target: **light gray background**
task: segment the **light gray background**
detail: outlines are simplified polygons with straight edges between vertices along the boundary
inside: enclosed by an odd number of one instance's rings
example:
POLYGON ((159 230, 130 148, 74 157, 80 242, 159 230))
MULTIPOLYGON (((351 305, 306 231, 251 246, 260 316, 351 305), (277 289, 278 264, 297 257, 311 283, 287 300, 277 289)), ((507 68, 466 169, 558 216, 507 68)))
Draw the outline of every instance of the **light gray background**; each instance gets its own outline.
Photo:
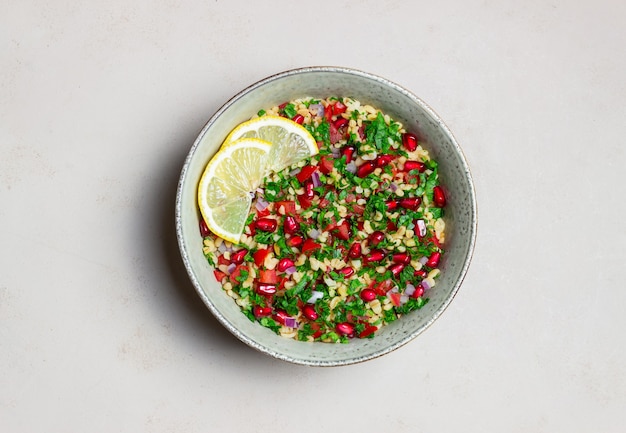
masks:
POLYGON ((365 1, 267 2, 246 0, 107 2, 0 1, 0 431, 5 432, 319 432, 622 432, 626 421, 625 285, 622 279, 626 257, 624 228, 626 100, 626 3, 619 1, 365 1), (416 340, 387 356, 354 366, 322 369, 293 366, 251 350, 222 328, 198 299, 181 265, 174 234, 174 192, 184 157, 203 124, 229 97, 255 81, 282 70, 311 65, 348 66, 381 75, 413 91, 435 109, 453 131, 466 154, 475 179, 479 212, 479 231, 473 263, 460 292, 444 315, 416 340))

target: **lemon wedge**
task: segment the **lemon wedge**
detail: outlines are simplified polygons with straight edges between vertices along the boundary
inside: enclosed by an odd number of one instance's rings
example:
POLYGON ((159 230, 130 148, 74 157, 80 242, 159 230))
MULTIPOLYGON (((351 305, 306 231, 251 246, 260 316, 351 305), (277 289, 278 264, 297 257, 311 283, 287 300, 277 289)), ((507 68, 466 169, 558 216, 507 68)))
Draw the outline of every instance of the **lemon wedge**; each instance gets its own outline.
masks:
POLYGON ((270 152, 272 145, 265 141, 255 138, 246 137, 231 141, 228 146, 222 146, 209 162, 206 167, 200 180, 198 188, 198 202, 200 211, 209 229, 216 235, 230 242, 237 243, 245 227, 245 222, 248 216, 255 190, 259 187, 267 171, 270 152))
POLYGON ((278 172, 306 158, 316 155, 319 151, 316 141, 307 129, 292 120, 278 116, 266 115, 245 122, 237 126, 227 137, 221 148, 227 148, 241 138, 257 138, 272 143, 269 158, 268 170, 278 172))

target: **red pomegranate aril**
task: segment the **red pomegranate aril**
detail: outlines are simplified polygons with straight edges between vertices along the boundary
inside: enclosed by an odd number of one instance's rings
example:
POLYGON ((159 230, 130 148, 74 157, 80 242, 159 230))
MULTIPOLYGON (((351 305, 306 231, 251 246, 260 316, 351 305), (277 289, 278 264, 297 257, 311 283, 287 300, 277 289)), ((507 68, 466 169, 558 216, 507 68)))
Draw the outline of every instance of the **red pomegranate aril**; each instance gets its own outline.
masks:
POLYGON ((211 232, 203 218, 201 218, 199 222, 199 229, 202 237, 206 237, 210 235, 212 233, 211 232))
POLYGON ((399 200, 399 205, 403 208, 413 210, 417 210, 421 204, 422 201, 420 197, 411 197, 407 198, 403 198, 399 200))
POLYGON ((305 188, 305 194, 304 192, 305 197, 309 198, 310 199, 314 197, 314 186, 312 182, 311 181, 307 181, 304 186, 305 188))
POLYGON ((376 166, 374 162, 372 161, 366 161, 358 167, 356 172, 357 176, 362 178, 367 176, 373 172, 375 170, 376 166))
POLYGON ((276 286, 274 284, 258 283, 256 287, 256 292, 264 296, 270 296, 275 294, 277 290, 276 286))
POLYGON ((402 135, 402 142, 405 148, 409 151, 414 151, 417 149, 418 143, 417 136, 414 134, 407 132, 402 135))
POLYGON ((391 211, 395 210, 398 206, 399 203, 398 200, 389 200, 391 201, 387 201, 386 204, 387 211, 391 211))
POLYGON ((421 269, 414 271, 414 276, 420 278, 424 278, 427 276, 427 272, 425 270, 421 269))
POLYGON ((409 160, 404 163, 404 170, 405 172, 409 172, 415 170, 419 171, 420 173, 424 171, 426 167, 426 166, 423 162, 417 161, 409 160))
POLYGON ((304 242, 304 238, 301 236, 293 236, 287 240, 287 245, 291 247, 299 247, 304 242))
POLYGON ((271 307, 262 307, 256 304, 253 308, 253 313, 256 318, 260 318, 270 316, 272 311, 271 307))
POLYGON ((361 291, 360 295, 361 299, 365 302, 370 302, 374 300, 377 296, 374 290, 366 288, 361 291))
POLYGON ((374 232, 370 234, 369 239, 368 237, 370 245, 375 246, 385 239, 385 234, 381 231, 374 231, 374 232))
POLYGON ((369 254, 365 256, 364 261, 367 263, 379 262, 380 261, 385 257, 385 253, 381 250, 371 250, 369 254))
POLYGON ((231 254, 231 262, 235 264, 240 264, 243 262, 245 257, 248 252, 248 250, 244 248, 244 249, 239 250, 231 254))
POLYGON ((394 157, 395 156, 383 154, 378 156, 375 161, 376 165, 376 166, 381 168, 387 165, 393 161, 394 157))
POLYGON ((444 192, 441 186, 435 186, 433 190, 433 199, 435 206, 442 208, 446 205, 446 197, 444 192))
POLYGON ((312 304, 311 306, 308 304, 303 306, 302 311, 303 315, 308 319, 313 321, 317 319, 319 316, 312 304))
POLYGON ((351 324, 347 322, 341 322, 343 323, 338 323, 335 328, 338 333, 345 336, 350 337, 354 336, 354 326, 351 324))
POLYGON ((291 317, 286 311, 282 310, 278 310, 274 313, 273 317, 277 322, 283 325, 285 324, 287 319, 291 317))
POLYGON ((424 293, 424 289, 422 285, 418 285, 415 290, 411 296, 411 297, 416 298, 417 298, 421 297, 424 293))
POLYGON ((357 149, 353 146, 344 146, 341 151, 342 156, 346 156, 346 162, 347 164, 351 162, 355 151, 357 149))
POLYGON ((395 277, 396 277, 401 273, 405 266, 405 264, 403 263, 396 263, 388 268, 395 277))
POLYGON ((350 248, 348 252, 348 257, 355 259, 360 257, 361 255, 362 250, 361 243, 359 242, 355 242, 350 248))
POLYGON ((255 225, 256 229, 266 232, 273 232, 276 230, 277 226, 277 222, 275 219, 269 218, 261 218, 256 221, 255 225))
POLYGON ((279 261, 277 265, 277 268, 280 272, 284 272, 288 269, 295 266, 294 261, 288 258, 284 258, 279 261))
POLYGON ((410 255, 407 253, 397 253, 392 255, 392 261, 395 263, 407 264, 410 263, 411 259, 410 255))
POLYGON ((348 125, 349 121, 348 119, 341 117, 340 117, 334 122, 334 126, 339 129, 348 125))
POLYGON ((342 274, 345 278, 348 278, 354 274, 355 270, 351 267, 345 267, 338 271, 338 273, 342 274))
POLYGON ((441 255, 441 254, 442 253, 434 251, 430 256, 425 264, 427 266, 433 268, 437 267, 439 263, 441 255))
POLYGON ((296 114, 291 120, 295 121, 294 122, 299 124, 302 125, 304 121, 304 116, 300 115, 301 114, 296 114))
POLYGON ((296 220, 293 216, 289 215, 285 217, 284 225, 284 229, 285 233, 291 234, 295 234, 299 229, 299 225, 296 220))

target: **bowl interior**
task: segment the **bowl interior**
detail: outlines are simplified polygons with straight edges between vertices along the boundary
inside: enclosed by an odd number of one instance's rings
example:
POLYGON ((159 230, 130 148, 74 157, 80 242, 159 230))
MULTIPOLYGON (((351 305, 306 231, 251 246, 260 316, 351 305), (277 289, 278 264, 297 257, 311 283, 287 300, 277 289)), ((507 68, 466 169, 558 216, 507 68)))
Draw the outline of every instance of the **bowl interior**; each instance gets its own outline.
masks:
POLYGON ((240 339, 252 347, 283 360, 300 364, 326 366, 352 364, 385 354, 412 340, 431 324, 445 309, 458 289, 467 270, 473 249, 476 227, 476 206, 471 176, 462 152, 449 130, 432 110, 413 94, 389 81, 363 72, 341 68, 304 68, 279 74, 261 81, 244 90, 230 100, 208 121, 193 145, 184 165, 177 194, 176 213, 177 234, 183 260, 193 284, 206 305, 222 324, 240 339), (442 272, 436 286, 428 294, 429 302, 426 306, 382 328, 374 339, 353 339, 347 344, 306 343, 283 338, 247 319, 233 300, 223 292, 202 252, 202 242, 198 231, 199 217, 196 204, 197 185, 207 162, 217 150, 228 133, 238 124, 252 117, 259 109, 271 107, 286 101, 307 96, 321 98, 332 96, 348 96, 378 108, 403 124, 406 129, 417 134, 431 154, 438 162, 441 181, 447 193, 445 253, 440 267, 442 272))

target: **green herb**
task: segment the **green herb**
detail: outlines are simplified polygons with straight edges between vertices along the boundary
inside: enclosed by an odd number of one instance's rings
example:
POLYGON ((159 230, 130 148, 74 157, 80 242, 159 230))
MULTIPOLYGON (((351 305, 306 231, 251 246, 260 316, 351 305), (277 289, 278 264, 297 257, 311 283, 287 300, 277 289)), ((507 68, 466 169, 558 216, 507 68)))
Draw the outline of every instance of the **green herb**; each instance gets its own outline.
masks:
POLYGON ((262 109, 258 111, 257 114, 260 117, 264 116, 266 113, 266 111, 262 109))
POLYGON ((289 103, 283 108, 283 112, 287 117, 291 119, 292 118, 297 114, 297 111, 295 106, 293 103, 289 103))

